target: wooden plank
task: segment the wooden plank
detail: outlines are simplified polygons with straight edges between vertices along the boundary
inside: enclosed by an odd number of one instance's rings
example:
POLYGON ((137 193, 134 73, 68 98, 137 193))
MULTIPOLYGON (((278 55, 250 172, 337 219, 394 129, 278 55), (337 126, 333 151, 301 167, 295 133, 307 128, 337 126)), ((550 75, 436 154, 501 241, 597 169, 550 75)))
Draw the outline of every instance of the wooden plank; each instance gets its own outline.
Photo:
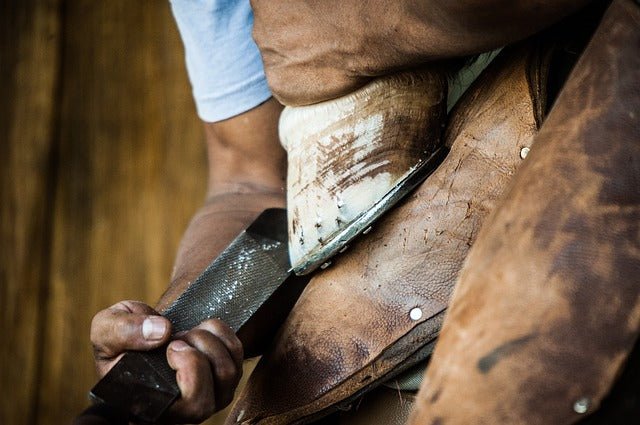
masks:
POLYGON ((59 14, 59 0, 25 0, 2 2, 0 9, 0 74, 3 80, 0 98, 0 213, 0 226, 2 249, 0 257, 0 331, 3 341, 0 345, 0 387, 5 393, 0 399, 0 424, 33 423, 40 369, 41 328, 44 318, 42 312, 48 276, 48 261, 51 185, 52 129, 54 125, 54 106, 58 76, 59 14))
POLYGON ((64 36, 62 66, 62 94, 59 140, 59 165, 54 212, 51 284, 48 298, 42 382, 37 424, 66 424, 87 405, 87 391, 95 382, 88 332, 91 319, 96 312, 122 299, 139 299, 153 304, 167 285, 178 241, 192 214, 203 200, 206 180, 206 162, 201 125, 197 118, 185 72, 182 46, 167 2, 163 0, 136 2, 125 0, 96 1, 76 0, 67 2, 64 17, 64 36))

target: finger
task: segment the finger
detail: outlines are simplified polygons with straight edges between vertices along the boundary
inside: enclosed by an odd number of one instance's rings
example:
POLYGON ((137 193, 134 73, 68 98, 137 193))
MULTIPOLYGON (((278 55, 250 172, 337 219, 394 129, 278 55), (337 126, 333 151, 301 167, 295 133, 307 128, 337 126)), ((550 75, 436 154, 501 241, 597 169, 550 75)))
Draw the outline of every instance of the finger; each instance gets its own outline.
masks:
POLYGON ((224 344, 231 355, 237 367, 242 371, 242 367, 244 356, 244 352, 242 342, 226 323, 218 319, 209 319, 197 326, 196 329, 203 329, 218 337, 224 344))
POLYGON ((216 412, 216 405, 214 397, 214 385, 211 368, 206 356, 183 340, 175 340, 168 345, 167 358, 170 366, 176 371, 176 379, 181 393, 180 397, 172 407, 170 417, 179 422, 200 423, 216 412))
POLYGON ((242 375, 242 368, 236 362, 229 351, 226 345, 219 338, 208 331, 203 329, 194 329, 184 336, 184 340, 203 354, 207 359, 210 365, 213 377, 215 388, 214 394, 217 408, 221 408, 227 405, 232 401, 235 390, 242 375))
POLYGON ((91 326, 91 339, 98 360, 110 359, 128 350, 148 350, 159 346, 169 338, 171 326, 168 320, 155 312, 152 308, 145 304, 132 301, 123 301, 100 312, 93 318, 91 326))
POLYGON ((125 300, 117 303, 108 308, 110 309, 119 310, 131 313, 143 314, 152 315, 158 315, 159 313, 149 305, 142 302, 129 300, 125 300))

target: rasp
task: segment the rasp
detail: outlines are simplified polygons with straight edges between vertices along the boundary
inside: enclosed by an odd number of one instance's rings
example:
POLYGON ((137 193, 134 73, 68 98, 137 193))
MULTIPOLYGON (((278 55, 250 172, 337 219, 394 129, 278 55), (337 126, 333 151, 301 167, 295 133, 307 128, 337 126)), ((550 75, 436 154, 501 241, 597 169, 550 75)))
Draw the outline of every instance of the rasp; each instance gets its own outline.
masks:
MULTIPOLYGON (((274 305, 283 301, 292 307, 291 293, 299 295, 305 282, 292 273, 288 257, 286 209, 267 209, 226 248, 163 314, 172 324, 172 334, 188 330, 211 318, 220 318, 235 332, 241 332, 246 327, 257 325, 275 310, 274 305)), ((93 402, 138 423, 155 423, 180 395, 174 372, 166 361, 166 346, 147 352, 127 352, 121 359, 90 391, 90 397, 93 402)))

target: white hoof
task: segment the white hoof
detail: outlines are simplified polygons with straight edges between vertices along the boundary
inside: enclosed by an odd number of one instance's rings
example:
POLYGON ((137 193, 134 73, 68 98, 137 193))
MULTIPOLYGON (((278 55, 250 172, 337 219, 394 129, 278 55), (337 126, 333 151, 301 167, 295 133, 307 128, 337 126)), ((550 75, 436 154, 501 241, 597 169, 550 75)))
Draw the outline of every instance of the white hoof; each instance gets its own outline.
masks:
POLYGON ((432 71, 402 73, 378 79, 348 96, 310 106, 285 108, 280 119, 280 138, 288 154, 287 195, 290 257, 293 268, 299 274, 308 273, 323 263, 346 243, 345 234, 357 233, 385 211, 411 188, 397 188, 428 159, 439 146, 441 130, 446 110, 446 81, 442 75, 432 71), (380 200, 385 200, 386 205, 380 205, 380 200))

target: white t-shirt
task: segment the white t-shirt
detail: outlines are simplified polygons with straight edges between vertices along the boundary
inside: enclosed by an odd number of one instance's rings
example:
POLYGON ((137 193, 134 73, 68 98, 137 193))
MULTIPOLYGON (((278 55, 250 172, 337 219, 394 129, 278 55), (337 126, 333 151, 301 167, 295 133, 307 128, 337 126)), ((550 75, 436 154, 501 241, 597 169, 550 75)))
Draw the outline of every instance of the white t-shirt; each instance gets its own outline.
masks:
POLYGON ((171 7, 185 46, 186 64, 199 117, 206 122, 214 122, 223 120, 247 111, 262 103, 271 96, 264 74, 263 63, 258 49, 251 35, 253 20, 253 15, 249 0, 171 0, 171 7))

